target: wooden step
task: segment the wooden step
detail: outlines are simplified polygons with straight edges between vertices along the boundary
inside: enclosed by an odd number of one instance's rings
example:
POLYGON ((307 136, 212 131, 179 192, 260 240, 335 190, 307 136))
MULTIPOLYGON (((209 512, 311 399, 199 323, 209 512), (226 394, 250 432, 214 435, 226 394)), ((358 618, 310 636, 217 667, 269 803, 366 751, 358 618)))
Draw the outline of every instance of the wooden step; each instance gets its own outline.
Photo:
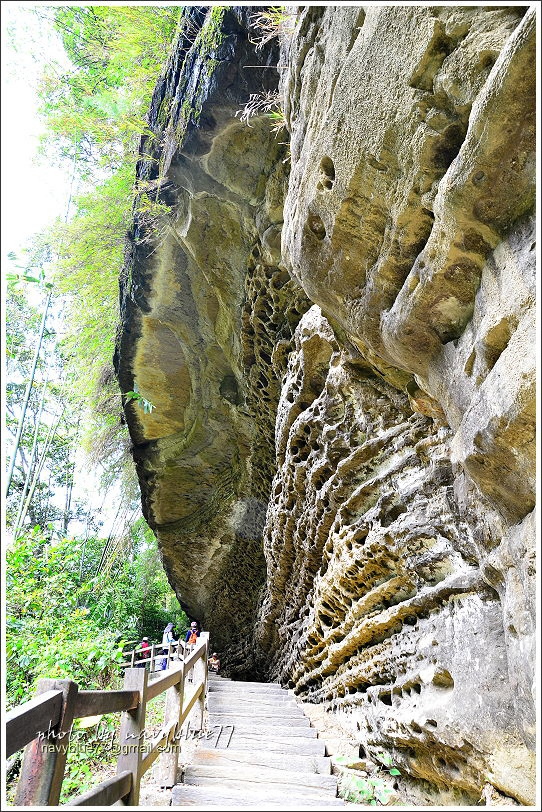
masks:
POLYGON ((268 683, 236 681, 218 676, 209 675, 209 690, 215 690, 221 688, 231 688, 237 691, 248 690, 256 690, 260 692, 269 690, 272 691, 287 691, 278 683, 268 683))
POLYGON ((233 715, 262 717, 267 716, 283 716, 291 718, 306 718, 303 712, 298 706, 281 703, 268 703, 266 702, 250 704, 208 701, 208 712, 214 714, 229 714, 233 715))
POLYGON ((260 790, 251 791, 245 788, 188 785, 180 784, 173 787, 171 807, 196 806, 201 808, 216 807, 223 810, 228 808, 239 809, 302 809, 308 807, 314 807, 321 810, 330 807, 345 807, 345 802, 341 799, 327 794, 309 794, 290 789, 285 799, 285 794, 270 787, 262 786, 260 790))
POLYGON ((221 713, 209 712, 209 723, 213 725, 230 725, 239 726, 270 727, 276 725, 283 727, 301 727, 306 728, 310 727, 310 720, 304 716, 290 715, 286 713, 279 715, 254 714, 246 713, 221 713))
POLYGON ((297 772, 269 767, 252 767, 248 765, 232 774, 231 767, 225 766, 193 765, 186 765, 183 781, 186 784, 194 784, 208 786, 214 784, 225 786, 235 786, 255 789, 263 784, 270 785, 276 785, 277 789, 290 785, 299 792, 305 792, 313 790, 324 790, 332 795, 336 795, 337 779, 335 775, 323 775, 316 773, 297 772))
MULTIPOLYGON (((261 740, 271 736, 278 737, 291 737, 316 738, 317 734, 317 730, 311 727, 293 726, 288 726, 280 724, 262 725, 256 726, 250 723, 245 724, 240 722, 233 725, 233 735, 237 737, 240 736, 252 735, 256 736, 261 740)), ((226 725, 229 724, 231 730, 231 723, 221 723, 226 733, 226 725)), ((216 722, 210 721, 209 725, 212 727, 216 722)))
POLYGON ((331 759, 327 757, 314 755, 296 755, 289 753, 272 752, 266 749, 248 750, 204 748, 200 741, 190 764, 198 766, 223 766, 229 767, 232 776, 240 769, 244 770, 246 766, 263 767, 300 772, 307 772, 327 775, 331 775, 331 759))
POLYGON ((326 751, 325 743, 315 737, 311 738, 297 736, 291 737, 282 737, 267 733, 264 738, 252 732, 247 732, 241 736, 225 735, 218 742, 216 749, 226 749, 233 748, 237 751, 242 750, 254 751, 264 746, 267 751, 289 754, 324 756, 326 751))
POLYGON ((247 694, 242 694, 226 691, 211 691, 207 696, 208 702, 234 702, 239 705, 258 705, 262 703, 273 705, 293 705, 299 707, 294 698, 288 694, 277 694, 272 691, 268 691, 264 694, 260 694, 256 691, 252 691, 247 694))

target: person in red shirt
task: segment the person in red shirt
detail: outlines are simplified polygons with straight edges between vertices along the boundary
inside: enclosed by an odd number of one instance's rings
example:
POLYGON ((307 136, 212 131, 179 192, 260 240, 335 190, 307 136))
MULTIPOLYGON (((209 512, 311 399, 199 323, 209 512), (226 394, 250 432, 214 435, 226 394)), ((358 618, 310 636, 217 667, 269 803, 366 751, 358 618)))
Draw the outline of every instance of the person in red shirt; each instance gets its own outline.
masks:
POLYGON ((140 646, 141 651, 139 655, 139 659, 140 661, 137 665, 137 667, 144 668, 147 666, 147 660, 150 656, 151 647, 149 641, 148 637, 143 637, 140 646))

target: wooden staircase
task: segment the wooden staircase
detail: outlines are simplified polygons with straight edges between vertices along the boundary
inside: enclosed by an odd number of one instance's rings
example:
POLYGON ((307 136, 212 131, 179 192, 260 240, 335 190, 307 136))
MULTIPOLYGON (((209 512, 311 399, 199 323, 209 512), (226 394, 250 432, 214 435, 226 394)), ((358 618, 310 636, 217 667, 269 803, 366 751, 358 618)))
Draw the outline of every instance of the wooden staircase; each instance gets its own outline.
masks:
POLYGON ((291 695, 276 683, 236 682, 210 673, 209 678, 207 738, 199 741, 191 764, 185 768, 184 783, 173 787, 172 806, 190 806, 277 809, 284 808, 349 806, 337 797, 337 778, 331 774, 331 761, 325 754, 325 746, 291 695))

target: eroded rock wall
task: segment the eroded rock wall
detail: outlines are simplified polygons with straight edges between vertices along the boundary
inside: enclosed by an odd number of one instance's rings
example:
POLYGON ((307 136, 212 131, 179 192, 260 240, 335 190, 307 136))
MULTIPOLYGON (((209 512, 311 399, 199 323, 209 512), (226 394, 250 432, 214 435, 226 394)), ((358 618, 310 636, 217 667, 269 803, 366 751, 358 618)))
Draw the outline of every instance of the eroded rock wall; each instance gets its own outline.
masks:
POLYGON ((363 752, 389 752, 403 774, 427 789, 420 802, 476 803, 486 782, 523 804, 534 799, 535 458, 534 9, 521 7, 369 6, 296 7, 280 38, 263 42, 250 7, 191 8, 174 57, 157 88, 149 120, 156 137, 144 141, 137 175, 143 189, 170 209, 164 216, 136 215, 122 288, 122 322, 116 358, 122 391, 137 387, 156 408, 148 415, 135 403, 126 406, 146 516, 156 533, 169 579, 189 613, 204 623, 230 674, 268 676, 291 686, 303 701, 319 702, 363 752), (287 128, 276 137, 263 114, 247 124, 234 115, 255 94, 276 93, 278 89, 287 128))
POLYGON ((276 428, 277 466, 265 531, 268 580, 256 638, 268 655, 272 675, 287 681, 304 700, 322 702, 367 753, 386 747, 405 772, 473 803, 486 781, 525 804, 534 799, 534 476, 535 472, 534 239, 534 8, 364 8, 309 8, 299 14, 296 32, 284 50, 282 87, 291 136, 291 169, 283 228, 283 262, 316 305, 301 321, 282 392, 276 428))
MULTIPOLYGON (((353 362, 337 341, 329 324, 316 305, 301 319, 282 392, 277 423, 277 468, 265 531, 269 584, 257 631, 257 642, 270 654, 270 675, 287 682, 304 701, 321 702, 365 753, 389 752, 400 769, 437 787, 457 790, 454 802, 473 802, 486 781, 525 802, 532 796, 534 730, 533 667, 520 667, 522 646, 526 646, 532 665, 533 618, 527 607, 522 554, 507 587, 502 581, 512 560, 506 538, 495 547, 498 566, 489 565, 487 524, 493 519, 492 532, 503 529, 487 504, 472 493, 468 506, 463 503, 450 453, 452 429, 412 410, 407 396, 353 362), (511 617, 524 624, 520 642, 511 617)), ((516 527, 513 534, 525 544, 533 529, 516 527)))

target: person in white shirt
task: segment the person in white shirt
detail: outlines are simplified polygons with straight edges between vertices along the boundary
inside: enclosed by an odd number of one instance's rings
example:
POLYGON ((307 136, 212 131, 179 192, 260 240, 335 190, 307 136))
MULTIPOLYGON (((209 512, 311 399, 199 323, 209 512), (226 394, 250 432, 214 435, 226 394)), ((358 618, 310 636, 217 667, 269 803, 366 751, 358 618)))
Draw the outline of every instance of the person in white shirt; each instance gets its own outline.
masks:
MULTIPOLYGON (((167 625, 164 631, 162 640, 163 654, 167 655, 169 648, 170 643, 176 642, 173 632, 173 623, 171 622, 167 624, 167 625)), ((165 670, 167 666, 167 656, 163 656, 162 661, 162 670, 165 670)))

